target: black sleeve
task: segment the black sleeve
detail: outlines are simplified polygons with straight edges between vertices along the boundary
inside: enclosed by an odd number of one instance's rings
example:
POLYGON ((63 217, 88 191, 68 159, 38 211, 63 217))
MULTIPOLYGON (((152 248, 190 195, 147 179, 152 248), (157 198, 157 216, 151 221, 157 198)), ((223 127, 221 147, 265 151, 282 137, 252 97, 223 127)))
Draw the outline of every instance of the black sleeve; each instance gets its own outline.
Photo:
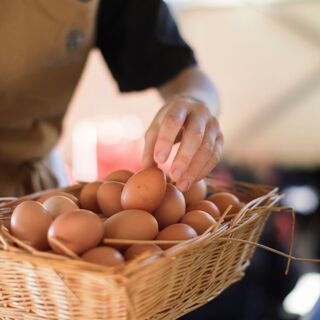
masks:
POLYGON ((166 4, 160 0, 102 0, 99 9, 97 23, 97 40, 96 45, 101 51, 114 77, 118 83, 120 91, 128 91, 141 90, 151 87, 157 87, 176 75, 185 68, 197 64, 192 50, 183 40, 166 4))

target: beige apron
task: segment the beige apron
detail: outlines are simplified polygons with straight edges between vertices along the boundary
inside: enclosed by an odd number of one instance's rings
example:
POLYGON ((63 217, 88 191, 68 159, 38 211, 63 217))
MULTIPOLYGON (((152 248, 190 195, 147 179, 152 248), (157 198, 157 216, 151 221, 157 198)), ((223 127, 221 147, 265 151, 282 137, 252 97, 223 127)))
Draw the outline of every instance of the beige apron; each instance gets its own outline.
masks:
POLYGON ((48 158, 58 139, 62 128, 62 119, 79 79, 89 52, 94 43, 96 16, 98 4, 98 0, 0 0, 0 196, 17 196, 46 188, 56 187, 57 183, 54 173, 50 170, 48 158))

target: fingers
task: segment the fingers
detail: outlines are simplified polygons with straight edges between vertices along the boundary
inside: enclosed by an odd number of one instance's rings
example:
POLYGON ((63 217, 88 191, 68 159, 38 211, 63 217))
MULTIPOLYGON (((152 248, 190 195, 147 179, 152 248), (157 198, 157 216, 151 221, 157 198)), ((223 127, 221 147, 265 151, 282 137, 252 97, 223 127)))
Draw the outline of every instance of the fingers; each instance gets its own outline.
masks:
POLYGON ((190 187, 192 183, 206 176, 210 172, 220 159, 223 145, 223 137, 217 119, 211 115, 209 110, 205 105, 201 103, 183 99, 174 100, 160 109, 146 133, 145 138, 145 145, 143 155, 143 167, 145 168, 166 162, 176 141, 181 141, 180 146, 170 169, 170 176, 176 182, 177 186, 181 191, 185 191, 190 187))
POLYGON ((202 143, 205 132, 206 126, 206 119, 200 115, 196 113, 189 114, 189 116, 185 125, 184 133, 182 138, 181 143, 176 156, 173 162, 171 167, 170 174, 174 181, 180 181, 190 165, 191 162, 198 150, 202 143))
POLYGON ((173 108, 168 108, 167 112, 164 116, 160 125, 158 135, 157 135, 154 147, 154 155, 153 153, 154 158, 157 163, 164 163, 168 159, 169 155, 178 135, 182 128, 187 118, 188 110, 184 105, 179 105, 173 108))
POLYGON ((156 165, 156 163, 154 160, 154 149, 158 134, 159 130, 159 124, 164 116, 164 114, 166 110, 165 108, 161 108, 157 113, 147 131, 144 137, 144 147, 142 161, 142 166, 144 169, 156 165))
POLYGON ((150 126, 145 135, 145 142, 143 154, 142 167, 145 169, 153 166, 156 164, 154 160, 153 153, 154 155, 154 147, 158 134, 158 130, 156 125, 155 124, 150 126))
POLYGON ((219 132, 219 127, 216 121, 211 120, 208 123, 205 130, 204 136, 194 155, 189 164, 183 175, 177 182, 177 187, 182 191, 186 191, 190 187, 192 183, 199 179, 203 173, 204 169, 208 170, 213 168, 209 166, 214 164, 215 150, 216 146, 215 143, 220 131, 219 132), (212 164, 208 165, 211 159, 212 164))
POLYGON ((222 155, 223 145, 224 142, 223 137, 221 132, 217 137, 215 143, 215 145, 213 155, 209 159, 206 164, 202 169, 198 175, 196 179, 196 181, 201 179, 205 177, 210 173, 220 160, 222 155))

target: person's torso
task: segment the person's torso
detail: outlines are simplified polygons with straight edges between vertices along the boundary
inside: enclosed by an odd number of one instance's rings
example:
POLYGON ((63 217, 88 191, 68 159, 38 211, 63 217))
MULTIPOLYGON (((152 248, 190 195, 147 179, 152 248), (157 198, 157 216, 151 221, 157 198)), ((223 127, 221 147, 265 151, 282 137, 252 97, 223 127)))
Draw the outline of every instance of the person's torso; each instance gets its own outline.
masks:
POLYGON ((50 151, 57 141, 61 128, 62 119, 81 74, 89 52, 94 44, 95 31, 98 0, 57 0, 53 1, 43 0, 0 0, 0 45, 1 49, 0 60, 0 163, 16 163, 44 157, 50 151))

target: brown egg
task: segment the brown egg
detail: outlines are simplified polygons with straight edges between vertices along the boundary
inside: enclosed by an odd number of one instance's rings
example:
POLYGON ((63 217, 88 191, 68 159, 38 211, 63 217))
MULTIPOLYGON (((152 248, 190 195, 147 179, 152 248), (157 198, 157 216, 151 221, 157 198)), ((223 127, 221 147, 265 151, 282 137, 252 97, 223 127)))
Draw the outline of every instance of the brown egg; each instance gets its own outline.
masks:
POLYGON ((53 219, 46 209, 43 206, 40 202, 34 201, 24 201, 17 206, 14 210, 12 214, 10 227, 12 235, 21 240, 28 242, 32 246, 40 250, 45 250, 49 249, 49 245, 47 239, 47 233, 51 223, 52 223, 53 219))
POLYGON ((187 210, 188 212, 194 210, 200 210, 208 213, 217 221, 218 221, 221 215, 219 210, 217 206, 212 202, 207 200, 201 200, 199 201, 194 203, 188 206, 187 210))
POLYGON ((47 193, 44 195, 40 197, 36 200, 42 203, 46 201, 49 198, 53 196, 59 195, 60 196, 64 196, 70 199, 71 200, 79 206, 79 199, 75 196, 72 194, 66 192, 58 191, 54 191, 47 193))
POLYGON ((73 201, 66 197, 64 196, 56 195, 51 197, 44 201, 43 205, 54 219, 63 213, 74 210, 79 208, 73 201))
POLYGON ((132 176, 127 182, 123 190, 121 197, 121 204, 124 209, 138 209, 145 210, 151 212, 155 210, 161 203, 164 197, 166 189, 166 178, 164 172, 154 166, 153 168, 146 169, 139 172, 132 176))
POLYGON ((207 186, 205 180, 202 179, 192 184, 190 188, 187 192, 184 192, 184 195, 186 200, 186 204, 189 205, 198 201, 203 200, 206 198, 207 190, 207 186))
POLYGON ((48 240, 53 250, 58 253, 63 253, 51 240, 51 238, 55 238, 69 249, 75 253, 80 254, 98 245, 101 241, 103 237, 103 223, 96 214, 90 211, 82 209, 79 209, 64 213, 57 217, 51 225, 48 232, 48 240))
POLYGON ((135 173, 129 170, 124 170, 124 169, 122 170, 117 170, 110 173, 105 179, 107 181, 115 181, 117 182, 126 183, 130 177, 135 173))
POLYGON ((82 259, 86 261, 106 266, 114 266, 123 264, 124 260, 124 258, 122 254, 117 250, 111 247, 105 246, 101 246, 89 250, 82 255, 82 259))
POLYGON ((197 233, 199 235, 203 234, 207 229, 213 225, 217 224, 216 223, 215 219, 209 214, 206 212, 199 210, 192 210, 194 211, 187 212, 181 220, 181 224, 182 223, 186 224, 192 227, 197 233))
POLYGON ((222 215, 228 207, 229 205, 233 205, 229 213, 235 213, 239 212, 242 206, 238 197, 233 194, 226 192, 221 192, 213 194, 208 198, 208 200, 213 202, 219 209, 222 215))
POLYGON ((147 252, 151 255, 154 253, 161 252, 162 250, 158 245, 152 244, 133 244, 127 249, 124 255, 127 261, 132 260, 142 254, 147 252))
POLYGON ((96 213, 100 213, 101 211, 98 204, 97 199, 97 194, 98 188, 102 185, 103 181, 97 181, 89 183, 88 183, 81 189, 80 196, 80 202, 81 208, 92 211, 96 213))
POLYGON ((153 213, 154 217, 157 219, 160 230, 167 226, 175 223, 179 222, 182 217, 185 213, 186 209, 185 199, 181 191, 178 190, 175 186, 171 184, 167 184, 166 192, 164 197, 160 205, 153 213))
POLYGON ((121 204, 121 194, 124 187, 124 184, 119 182, 107 181, 102 184, 99 188, 97 192, 97 198, 98 204, 101 210, 105 216, 109 217, 116 213, 121 211, 123 210, 121 204))
MULTIPOLYGON (((125 210, 115 214, 109 218, 104 222, 104 237, 107 238, 119 239, 140 240, 151 240, 155 238, 158 232, 158 224, 155 218, 149 213, 145 211, 141 210, 125 210)), ((126 249, 129 245, 112 245, 110 246, 122 249, 126 249)))
MULTIPOLYGON (((169 226, 168 226, 158 233, 156 240, 187 240, 196 237, 197 235, 196 231, 193 228, 186 224, 182 223, 176 223, 178 224, 173 224, 169 226)), ((174 244, 161 244, 160 247, 164 250, 174 246, 174 244)))

